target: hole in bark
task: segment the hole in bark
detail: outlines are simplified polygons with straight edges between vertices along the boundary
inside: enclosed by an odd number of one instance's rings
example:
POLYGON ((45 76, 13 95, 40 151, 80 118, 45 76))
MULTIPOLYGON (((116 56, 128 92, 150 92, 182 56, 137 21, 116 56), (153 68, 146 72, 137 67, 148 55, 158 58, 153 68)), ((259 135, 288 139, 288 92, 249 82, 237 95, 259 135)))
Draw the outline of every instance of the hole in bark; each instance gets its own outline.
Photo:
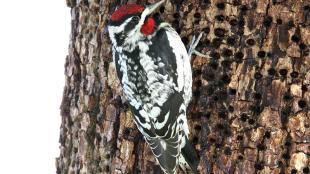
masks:
POLYGON ((307 45, 303 43, 301 43, 300 42, 299 47, 302 51, 306 49, 307 49, 307 45))
POLYGON ((290 22, 289 20, 287 24, 290 30, 292 28, 295 27, 295 25, 293 21, 291 19, 290 22))
POLYGON ((284 100, 287 101, 291 100, 292 98, 292 97, 289 93, 285 93, 283 97, 284 100))
POLYGON ((264 168, 264 166, 262 162, 257 162, 257 164, 256 162, 254 166, 255 168, 255 169, 259 170, 263 170, 264 168))
POLYGON ((286 76, 288 72, 288 70, 286 69, 280 69, 279 72, 281 76, 286 76))
POLYGON ((193 91, 193 96, 196 97, 200 96, 200 92, 198 88, 197 90, 193 91))
POLYGON ((296 169, 292 169, 291 172, 291 174, 297 174, 298 171, 296 169))
POLYGON ((162 5, 159 10, 161 12, 159 13, 164 13, 165 9, 164 5, 163 7, 162 5))
POLYGON ((225 8, 225 3, 224 2, 220 2, 216 4, 216 7, 220 10, 224 10, 225 8))
POLYGON ((271 16, 267 16, 264 20, 263 23, 265 27, 270 27, 272 23, 272 17, 271 16))
POLYGON ((231 36, 227 38, 227 44, 232 46, 235 45, 236 41, 236 38, 233 36, 231 36))
POLYGON ((242 141, 243 140, 243 136, 242 135, 238 135, 237 138, 238 141, 242 141))
POLYGON ((202 71, 200 69, 196 69, 193 71, 193 75, 196 76, 201 75, 202 71))
POLYGON ((288 147, 292 146, 291 145, 291 142, 290 141, 286 141, 284 145, 288 147))
POLYGON ((193 128, 197 131, 201 131, 201 125, 197 125, 193 128))
POLYGON ((208 81, 213 81, 215 79, 215 75, 210 69, 206 69, 203 73, 203 77, 202 75, 203 79, 204 79, 208 81))
POLYGON ((233 5, 236 6, 240 5, 241 4, 240 0, 233 0, 233 5))
POLYGON ((197 12, 197 13, 194 14, 194 17, 197 18, 201 18, 201 14, 197 12))
POLYGON ((226 156, 230 156, 232 153, 230 148, 228 147, 227 147, 224 149, 224 153, 226 156))
POLYGON ((215 18, 217 21, 221 22, 225 21, 225 16, 221 14, 222 15, 216 15, 215 18))
POLYGON ((304 169, 303 167, 303 173, 307 174, 310 173, 310 171, 309 167, 305 167, 304 169))
POLYGON ((179 13, 174 13, 173 16, 173 18, 178 19, 179 19, 180 15, 179 13))
POLYGON ((216 59, 220 59, 220 54, 217 52, 213 51, 210 53, 210 57, 216 59))
POLYGON ((262 50, 258 52, 257 55, 259 58, 264 58, 266 56, 266 52, 262 50))
POLYGON ((230 105, 228 108, 228 111, 232 113, 233 111, 234 113, 234 107, 230 105))
POLYGON ((223 60, 221 63, 221 65, 225 68, 229 68, 232 62, 229 60, 223 60))
POLYGON ((242 113, 240 119, 243 123, 244 122, 248 119, 248 115, 246 113, 242 113))
POLYGON ((266 150, 266 146, 263 144, 259 144, 258 143, 257 148, 259 151, 263 151, 266 150))
POLYGON ((242 5, 240 8, 241 11, 244 15, 245 13, 248 9, 247 5, 242 5))
POLYGON ((249 39, 245 42, 250 46, 256 45, 255 44, 255 40, 253 39, 249 39))
POLYGON ((196 82, 195 80, 195 83, 197 87, 201 87, 202 83, 202 81, 201 80, 197 80, 196 82))
POLYGON ((199 137, 195 136, 193 138, 193 144, 198 144, 198 138, 199 137))
POLYGON ((302 108, 306 107, 306 103, 307 104, 305 100, 300 100, 298 101, 298 105, 301 109, 302 108))
POLYGON ((259 93, 254 93, 253 97, 254 97, 255 100, 260 100, 262 97, 263 96, 259 93))
POLYGON ((218 38, 214 38, 212 41, 212 46, 215 48, 219 48, 222 43, 222 39, 218 38))
POLYGON ((249 118, 248 123, 251 125, 255 124, 255 120, 254 119, 250 119, 249 118))
POLYGON ((107 164, 107 166, 105 166, 105 172, 110 172, 110 168, 107 164))
POLYGON ((230 25, 232 26, 236 26, 238 23, 239 22, 235 19, 231 19, 229 22, 230 25))
POLYGON ((225 84, 229 84, 231 81, 230 75, 229 77, 227 74, 224 74, 221 78, 221 79, 225 84))
POLYGON ((229 89, 229 94, 232 95, 236 95, 236 89, 230 88, 229 89))
POLYGON ((276 70, 274 68, 270 68, 269 70, 268 68, 268 73, 270 76, 274 76, 276 74, 276 70))
POLYGON ((277 24, 280 25, 283 23, 282 19, 278 18, 276 21, 277 24))
POLYGON ((204 33, 209 34, 210 30, 210 28, 208 27, 206 27, 203 29, 204 33))
POLYGON ((216 28, 214 31, 215 36, 220 37, 224 37, 226 32, 226 30, 222 28, 216 28))
POLYGON ((285 160, 289 160, 290 159, 290 155, 288 153, 284 153, 282 156, 285 160))
POLYGON ((297 43, 298 42, 300 41, 300 37, 295 34, 293 35, 292 35, 291 39, 292 41, 297 43))
POLYGON ((211 85, 210 85, 206 87, 206 91, 207 95, 212 95, 214 92, 214 87, 211 85))
POLYGON ((241 51, 237 51, 239 52, 236 52, 234 58, 237 64, 238 63, 242 63, 244 55, 241 51))
POLYGON ((266 131, 264 135, 265 138, 270 139, 271 138, 271 134, 270 131, 266 131))
POLYGON ((209 64, 210 67, 214 70, 216 70, 218 68, 219 64, 215 61, 211 61, 209 64))
POLYGON ((211 113, 209 112, 205 112, 207 113, 203 113, 202 117, 204 117, 208 119, 211 117, 211 113))
POLYGON ((299 74, 297 71, 294 71, 290 73, 290 76, 293 78, 297 78, 299 74))
POLYGON ((218 114, 219 118, 223 118, 223 119, 227 118, 227 112, 225 111, 219 111, 218 114))
POLYGON ((238 160, 243 160, 245 158, 241 155, 238 155, 238 160))
POLYGON ((225 48, 222 53, 223 56, 225 57, 229 57, 233 55, 233 54, 232 50, 225 48))
POLYGON ((243 28, 245 24, 245 21, 242 17, 240 20, 239 18, 238 25, 240 28, 243 28))
POLYGON ((260 72, 256 72, 254 75, 254 78, 257 80, 259 80, 263 77, 261 73, 260 72))
POLYGON ((302 85, 301 88, 301 90, 305 92, 306 90, 307 92, 308 87, 307 89, 307 85, 302 85))

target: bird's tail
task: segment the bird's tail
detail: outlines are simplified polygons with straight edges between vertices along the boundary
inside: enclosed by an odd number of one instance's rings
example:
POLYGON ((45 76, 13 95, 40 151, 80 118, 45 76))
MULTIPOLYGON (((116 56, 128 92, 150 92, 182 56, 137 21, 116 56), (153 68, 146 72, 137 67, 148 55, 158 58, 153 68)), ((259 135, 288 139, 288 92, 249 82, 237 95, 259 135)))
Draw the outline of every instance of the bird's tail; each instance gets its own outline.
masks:
POLYGON ((181 150, 181 153, 179 159, 179 165, 183 172, 187 174, 188 173, 198 174, 197 169, 199 162, 198 157, 194 148, 190 143, 187 137, 185 135, 184 137, 185 141, 185 145, 184 146, 181 150), (190 170, 192 172, 187 172, 190 170))

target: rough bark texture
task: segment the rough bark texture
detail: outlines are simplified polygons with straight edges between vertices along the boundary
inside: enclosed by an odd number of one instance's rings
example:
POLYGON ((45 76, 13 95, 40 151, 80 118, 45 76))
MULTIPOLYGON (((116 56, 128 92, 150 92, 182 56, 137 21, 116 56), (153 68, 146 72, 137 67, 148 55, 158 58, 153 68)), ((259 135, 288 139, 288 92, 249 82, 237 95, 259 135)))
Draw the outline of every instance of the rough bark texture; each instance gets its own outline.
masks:
MULTIPOLYGON (((194 83, 192 103, 188 109, 189 124, 191 131, 191 139, 201 159, 199 169, 200 173, 305 173, 309 173, 310 139, 310 58, 309 54, 310 38, 310 0, 170 0, 154 15, 170 22, 180 34, 186 45, 193 35, 205 32, 198 49, 209 54, 210 58, 193 57, 192 62, 194 83)), ((149 148, 138 131, 133 122, 131 113, 122 99, 118 81, 112 64, 110 44, 106 28, 108 18, 118 5, 128 3, 146 4, 146 0, 115 0, 67 0, 67 5, 71 8, 72 26, 69 49, 69 54, 66 59, 65 68, 66 81, 61 108, 62 121, 60 139, 61 155, 56 159, 57 173, 67 174, 80 173, 96 174, 105 173, 161 173, 149 148)))

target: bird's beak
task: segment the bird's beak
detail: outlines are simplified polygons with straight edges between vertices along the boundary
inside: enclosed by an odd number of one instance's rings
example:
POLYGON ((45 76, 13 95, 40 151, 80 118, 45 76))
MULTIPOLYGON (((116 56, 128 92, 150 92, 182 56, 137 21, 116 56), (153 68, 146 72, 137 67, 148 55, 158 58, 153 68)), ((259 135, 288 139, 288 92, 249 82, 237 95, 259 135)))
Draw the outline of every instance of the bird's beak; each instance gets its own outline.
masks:
POLYGON ((146 12, 146 16, 150 15, 152 12, 153 12, 167 0, 162 0, 158 2, 150 5, 146 6, 147 11, 146 12))

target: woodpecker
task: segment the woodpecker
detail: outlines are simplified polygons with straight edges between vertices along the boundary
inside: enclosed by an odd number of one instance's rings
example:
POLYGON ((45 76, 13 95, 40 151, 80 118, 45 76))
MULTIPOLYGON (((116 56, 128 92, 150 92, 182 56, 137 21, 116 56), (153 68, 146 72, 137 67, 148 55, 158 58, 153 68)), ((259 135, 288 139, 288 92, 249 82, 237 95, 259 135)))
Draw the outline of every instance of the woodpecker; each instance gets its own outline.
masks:
POLYGON ((190 143, 188 139, 189 131, 186 115, 186 110, 192 96, 192 74, 190 62, 190 54, 195 51, 192 47, 188 53, 186 48, 177 32, 167 23, 155 20, 151 15, 155 10, 166 1, 162 0, 158 2, 147 6, 142 6, 134 4, 129 4, 121 6, 111 15, 108 26, 109 37, 112 43, 112 48, 113 60, 115 64, 118 77, 122 86, 124 95, 128 101, 131 110, 134 116, 134 121, 140 131, 149 145, 160 166, 165 173, 172 174, 176 173, 178 166, 185 174, 189 171, 197 174, 198 158, 194 148, 190 143))

